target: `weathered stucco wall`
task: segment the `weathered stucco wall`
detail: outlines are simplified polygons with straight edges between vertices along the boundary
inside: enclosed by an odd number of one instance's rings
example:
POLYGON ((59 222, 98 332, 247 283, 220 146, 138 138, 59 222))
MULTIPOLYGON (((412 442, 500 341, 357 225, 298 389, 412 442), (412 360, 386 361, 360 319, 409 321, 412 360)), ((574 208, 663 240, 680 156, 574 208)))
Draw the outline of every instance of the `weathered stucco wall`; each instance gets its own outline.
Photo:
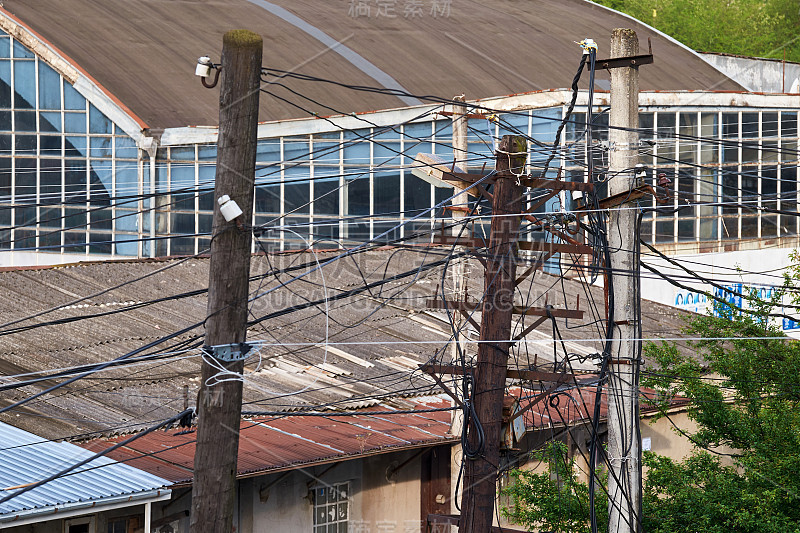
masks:
POLYGON ((800 93, 800 64, 763 59, 738 57, 714 54, 699 54, 704 60, 752 92, 783 93, 800 93))
POLYGON ((350 483, 349 508, 349 526, 351 531, 380 531, 384 533, 404 533, 408 527, 420 527, 420 457, 413 450, 344 461, 339 463, 299 469, 288 473, 270 475, 240 481, 238 520, 240 533, 271 533, 275 531, 290 533, 306 533, 314 531, 312 499, 309 492, 320 483, 337 484, 346 482, 350 483), (387 470, 402 466, 387 479, 387 470))

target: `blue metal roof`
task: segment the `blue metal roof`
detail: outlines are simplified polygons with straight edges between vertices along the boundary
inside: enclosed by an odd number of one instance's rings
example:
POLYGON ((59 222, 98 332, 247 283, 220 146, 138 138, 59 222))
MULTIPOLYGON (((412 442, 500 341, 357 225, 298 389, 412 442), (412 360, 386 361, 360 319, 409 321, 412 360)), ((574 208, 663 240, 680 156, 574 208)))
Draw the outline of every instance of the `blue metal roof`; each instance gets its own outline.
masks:
MULTIPOLYGON (((122 463, 101 457, 77 469, 69 474, 23 494, 0 505, 0 523, 40 514, 49 513, 88 506, 129 501, 131 505, 170 493, 162 488, 169 485, 169 481, 122 463)), ((7 488, 34 483, 62 470, 78 461, 91 457, 93 453, 70 443, 48 441, 33 434, 0 422, 0 498, 14 492, 7 488)))

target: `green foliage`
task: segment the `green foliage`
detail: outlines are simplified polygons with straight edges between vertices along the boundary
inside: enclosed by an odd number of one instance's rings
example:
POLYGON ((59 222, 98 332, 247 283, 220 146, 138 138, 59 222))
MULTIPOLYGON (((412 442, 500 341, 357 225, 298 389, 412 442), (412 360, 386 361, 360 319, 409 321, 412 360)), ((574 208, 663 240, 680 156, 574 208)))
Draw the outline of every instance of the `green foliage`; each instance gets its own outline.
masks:
POLYGON ((785 48, 787 60, 800 61, 800 3, 796 0, 593 0, 599 3, 626 13, 662 31, 697 51, 725 53, 766 58, 782 58, 785 48))
POLYGON ((643 496, 644 518, 644 530, 650 533, 668 533, 688 531, 696 533, 788 533, 798 531, 798 522, 784 506, 789 502, 775 490, 756 477, 743 475, 735 468, 722 465, 719 458, 705 452, 699 452, 679 463, 668 458, 645 452, 644 463, 649 469, 643 496))
MULTIPOLYGON (((717 316, 696 316, 687 322, 686 334, 699 340, 690 342, 691 354, 672 343, 648 343, 643 350, 650 367, 659 369, 643 373, 642 385, 658 390, 660 416, 667 416, 675 398, 684 399, 688 417, 697 424, 694 430, 685 434, 697 446, 691 456, 680 462, 648 452, 642 454, 646 473, 643 496, 643 531, 650 533, 800 533, 800 342, 787 339, 780 329, 769 323, 766 316, 774 310, 783 292, 778 290, 771 301, 759 301, 754 291, 748 296, 750 313, 717 304, 717 316), (729 454, 718 451, 721 446, 735 451, 729 454)), ((553 444, 537 456, 555 466, 559 482, 552 480, 550 474, 512 473, 515 484, 505 490, 514 503, 504 514, 519 524, 542 531, 588 533, 588 487, 575 478, 573 462, 566 459, 566 448, 561 444, 553 444)), ((607 499, 601 488, 596 491, 596 511, 607 521, 607 499)), ((787 287, 800 280, 800 255, 793 256, 796 265, 787 279, 787 287)))
POLYGON ((651 455, 646 456, 645 464, 649 467, 645 493, 646 517, 657 533, 687 530, 702 532, 800 532, 800 408, 800 342, 787 340, 777 326, 768 324, 766 318, 783 292, 779 291, 772 302, 766 302, 750 297, 754 313, 741 313, 721 305, 716 308, 720 316, 699 316, 690 321, 687 334, 701 339, 690 344, 696 353, 691 356, 681 355, 673 344, 650 344, 645 347, 645 356, 660 368, 659 372, 643 376, 642 385, 658 389, 663 415, 670 399, 679 396, 689 400, 688 415, 698 426, 689 436, 699 449, 687 460, 679 462, 651 455), (725 445, 737 451, 729 456, 736 468, 724 467, 720 456, 705 450, 725 445))
MULTIPOLYGON (((556 533, 589 533, 589 492, 588 485, 578 480, 574 461, 568 458, 566 445, 561 442, 551 442, 532 456, 550 467, 548 472, 536 473, 529 471, 513 470, 510 474, 510 485, 502 492, 511 498, 513 505, 502 510, 503 514, 513 522, 528 527, 556 533)), ((607 500, 601 496, 596 505, 599 526, 602 532, 607 528, 607 500)), ((605 478, 600 474, 602 484, 605 478)))

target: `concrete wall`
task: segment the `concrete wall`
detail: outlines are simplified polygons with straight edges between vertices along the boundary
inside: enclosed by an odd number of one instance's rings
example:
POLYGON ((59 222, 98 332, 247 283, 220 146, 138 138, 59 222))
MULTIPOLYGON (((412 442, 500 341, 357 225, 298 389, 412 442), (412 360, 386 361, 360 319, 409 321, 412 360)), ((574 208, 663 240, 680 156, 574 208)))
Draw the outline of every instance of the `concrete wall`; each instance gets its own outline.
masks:
POLYGON ((410 527, 420 532, 420 460, 414 450, 350 460, 331 465, 324 465, 300 469, 284 474, 276 474, 240 481, 239 531, 243 533, 271 533, 276 531, 306 533, 313 531, 313 507, 310 491, 319 484, 334 484, 350 482, 349 507, 349 528, 362 533, 376 532, 385 533, 405 533, 410 527), (411 459, 387 480, 387 470, 401 465, 411 459))
MULTIPOLYGON (((244 479, 238 482, 236 507, 234 513, 234 533, 314 533, 312 489, 321 484, 333 485, 348 482, 349 530, 361 533, 405 533, 409 531, 421 531, 421 487, 420 482, 421 464, 418 449, 295 469, 291 471, 244 479), (387 470, 398 469, 387 479, 387 470)), ((176 499, 154 512, 153 520, 173 515, 189 509, 190 501, 188 494, 175 490, 176 499)), ((175 533, 188 533, 188 517, 172 523, 175 533)))
MULTIPOLYGON (((649 439, 650 450, 660 455, 668 457, 674 460, 682 460, 691 454, 695 449, 690 440, 678 433, 668 418, 662 418, 657 420, 644 419, 641 428, 641 434, 644 444, 643 449, 647 448, 647 439, 649 439)), ((697 428, 697 424, 688 418, 686 412, 675 412, 670 414, 670 419, 681 429, 688 432, 694 432, 697 428)), ((734 451, 727 447, 720 447, 713 450, 723 453, 730 453, 734 451)), ((721 456, 724 464, 731 465, 732 461, 729 457, 721 456)))
POLYGON ((780 93, 800 93, 800 64, 775 60, 739 57, 713 54, 699 54, 703 59, 734 80, 753 92, 780 93))
MULTIPOLYGON (((764 288, 768 290, 770 285, 781 285, 783 281, 783 270, 791 264, 789 256, 793 248, 779 247, 764 247, 763 249, 673 254, 666 252, 685 267, 701 276, 739 291, 738 284, 743 284, 741 289, 747 295, 749 288, 764 288), (762 274, 751 274, 751 272, 762 272, 762 274)), ((704 314, 712 308, 712 301, 701 294, 674 286, 643 267, 641 282, 642 298, 692 312, 704 314)), ((692 280, 684 271, 653 255, 643 256, 643 261, 663 273, 676 279, 682 284, 699 291, 714 293, 714 289, 711 285, 692 280)), ((800 330, 797 323, 776 320, 775 324, 780 326, 786 334, 796 338, 800 337, 800 330)), ((794 315, 793 309, 785 309, 787 314, 794 315)))

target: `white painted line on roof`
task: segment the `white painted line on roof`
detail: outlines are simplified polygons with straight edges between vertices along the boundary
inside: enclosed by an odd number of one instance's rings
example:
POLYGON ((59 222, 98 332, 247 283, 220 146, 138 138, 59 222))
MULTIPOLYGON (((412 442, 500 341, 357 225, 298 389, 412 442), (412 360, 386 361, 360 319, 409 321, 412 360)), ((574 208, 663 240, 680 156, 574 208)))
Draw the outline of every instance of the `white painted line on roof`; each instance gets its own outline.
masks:
POLYGON ((320 344, 316 346, 325 351, 326 347, 328 352, 350 361, 366 368, 370 368, 376 366, 371 362, 350 354, 340 349, 333 346, 320 344))
MULTIPOLYGON (((416 430, 434 437, 441 437, 434 433, 425 430, 418 426, 411 426, 403 425, 389 419, 378 416, 373 416, 373 418, 405 427, 412 427, 416 430)), ((450 423, 439 422, 438 420, 426 418, 421 416, 421 415, 412 415, 423 419, 428 422, 438 422, 443 424, 449 427, 450 423)))
MULTIPOLYGON (((374 429, 369 426, 363 426, 350 420, 343 420, 342 423, 349 425, 351 425, 372 433, 381 435, 392 438, 399 441, 407 444, 411 444, 411 441, 406 440, 396 436, 374 429)), ((335 417, 335 412, 330 415, 335 417)), ((364 416, 369 416, 366 412, 364 416)), ((377 417, 373 417, 371 418, 380 419, 377 417)))
POLYGON ((264 423, 260 422, 254 422, 258 425, 270 429, 279 433, 299 439, 322 447, 327 448, 337 453, 344 454, 345 452, 337 449, 329 445, 321 443, 316 442, 312 440, 290 432, 284 431, 264 423))
POLYGON ((335 366, 328 363, 323 363, 317 366, 322 369, 337 375, 346 375, 348 376, 353 374, 350 372, 335 366))
MULTIPOLYGON (((345 59, 357 68, 386 88, 405 92, 409 92, 398 82, 388 74, 353 50, 337 41, 321 30, 283 8, 264 0, 247 0, 253 4, 261 7, 311 36, 345 59)), ((407 105, 422 105, 421 101, 413 97, 399 96, 397 97, 407 105)))

